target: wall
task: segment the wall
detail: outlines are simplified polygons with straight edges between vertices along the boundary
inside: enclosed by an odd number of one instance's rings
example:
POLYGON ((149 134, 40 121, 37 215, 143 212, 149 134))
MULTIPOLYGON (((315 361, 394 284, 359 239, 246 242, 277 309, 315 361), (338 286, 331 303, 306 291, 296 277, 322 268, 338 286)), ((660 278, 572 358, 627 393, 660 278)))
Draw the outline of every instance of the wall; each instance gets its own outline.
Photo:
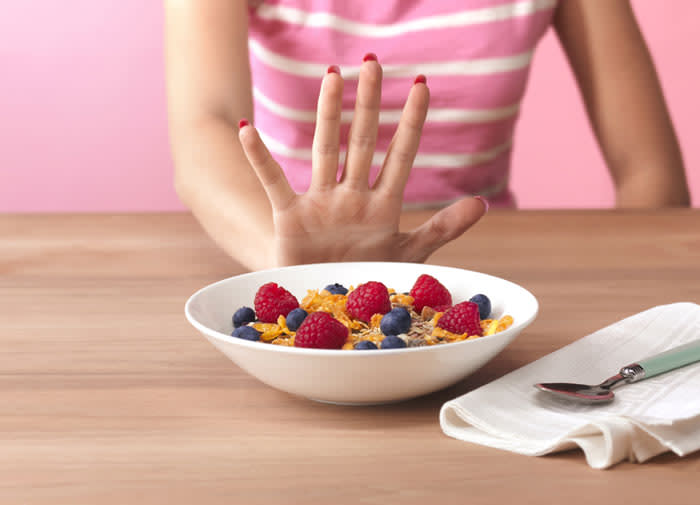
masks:
MULTIPOLYGON (((116 2, 37 0, 30 2, 6 0, 0 10, 0 212, 73 211, 137 211, 182 209, 172 189, 163 86, 162 39, 162 3, 131 0, 116 2)), ((603 207, 612 205, 612 187, 587 123, 569 71, 554 37, 549 33, 538 50, 517 139, 512 179, 521 207, 603 207)), ((693 27, 700 15, 700 3, 695 0, 674 0, 672 10, 657 0, 635 0, 634 5, 656 62, 683 148, 694 205, 700 206, 700 143, 695 141, 700 103, 700 73, 693 64, 699 37, 693 27)))

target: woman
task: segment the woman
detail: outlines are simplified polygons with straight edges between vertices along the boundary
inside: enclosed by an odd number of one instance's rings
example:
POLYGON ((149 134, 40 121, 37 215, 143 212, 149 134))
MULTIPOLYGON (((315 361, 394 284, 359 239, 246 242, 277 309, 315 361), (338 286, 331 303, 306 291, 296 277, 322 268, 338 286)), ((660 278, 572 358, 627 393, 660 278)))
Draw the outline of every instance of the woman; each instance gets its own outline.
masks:
POLYGON ((458 3, 421 1, 353 2, 310 0, 247 3, 241 0, 166 0, 167 74, 171 132, 178 195, 222 248, 251 269, 290 264, 338 260, 383 260, 423 261, 437 248, 460 235, 486 212, 485 197, 495 205, 514 206, 507 184, 513 130, 535 45, 550 25, 554 27, 574 72, 592 124, 614 181, 618 207, 652 207, 688 204, 689 198, 681 155, 652 62, 628 2, 470 0, 458 3), (422 226, 408 234, 398 232, 398 219, 403 203, 444 207, 422 226), (258 131, 244 118, 253 118, 254 102, 258 131), (330 65, 319 89, 321 70, 330 65))

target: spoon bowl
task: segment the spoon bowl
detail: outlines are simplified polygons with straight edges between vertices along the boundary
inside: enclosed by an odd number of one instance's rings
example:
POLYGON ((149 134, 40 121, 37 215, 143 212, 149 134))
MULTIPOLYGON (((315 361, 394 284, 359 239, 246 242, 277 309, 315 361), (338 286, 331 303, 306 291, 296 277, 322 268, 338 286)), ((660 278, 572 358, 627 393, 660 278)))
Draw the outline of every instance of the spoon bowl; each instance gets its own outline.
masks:
POLYGON ((584 403, 606 403, 614 400, 614 394, 612 390, 602 386, 593 386, 581 384, 569 383, 539 383, 534 386, 540 390, 551 394, 559 398, 572 399, 584 403))

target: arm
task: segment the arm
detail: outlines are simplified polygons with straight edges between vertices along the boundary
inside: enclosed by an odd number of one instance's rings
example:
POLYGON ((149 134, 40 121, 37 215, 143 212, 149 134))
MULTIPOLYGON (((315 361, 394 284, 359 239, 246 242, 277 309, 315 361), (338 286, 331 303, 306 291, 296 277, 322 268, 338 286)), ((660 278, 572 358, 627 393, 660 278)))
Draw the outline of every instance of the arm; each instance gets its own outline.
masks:
POLYGON ((247 3, 241 0, 166 0, 166 54, 169 112, 172 146, 176 166, 175 183, 178 194, 212 237, 225 251, 251 269, 313 262, 375 260, 423 261, 436 249, 459 236, 485 213, 484 203, 474 198, 465 198, 440 211, 418 228, 406 233, 399 230, 403 192, 418 146, 430 96, 424 79, 413 84, 378 180, 370 188, 368 178, 374 153, 379 115, 382 70, 376 59, 363 62, 360 73, 356 107, 348 141, 348 148, 342 180, 336 182, 339 160, 343 80, 336 66, 322 80, 313 145, 311 186, 307 192, 298 196, 290 187, 282 169, 271 156, 252 125, 237 129, 239 119, 252 117, 252 97, 247 46, 247 3))
POLYGON ((560 3, 555 15, 554 26, 580 88, 589 118, 615 184, 617 207, 689 206, 689 197, 681 153, 652 60, 627 0, 608 1, 566 0, 560 3))
POLYGON ((251 269, 269 267, 273 260, 271 248, 259 246, 269 241, 273 232, 272 213, 267 197, 238 140, 238 122, 241 117, 252 119, 253 113, 250 73, 247 48, 248 14, 246 2, 225 0, 166 0, 166 69, 171 145, 175 166, 175 187, 179 197, 192 211, 205 229, 225 251, 251 269))

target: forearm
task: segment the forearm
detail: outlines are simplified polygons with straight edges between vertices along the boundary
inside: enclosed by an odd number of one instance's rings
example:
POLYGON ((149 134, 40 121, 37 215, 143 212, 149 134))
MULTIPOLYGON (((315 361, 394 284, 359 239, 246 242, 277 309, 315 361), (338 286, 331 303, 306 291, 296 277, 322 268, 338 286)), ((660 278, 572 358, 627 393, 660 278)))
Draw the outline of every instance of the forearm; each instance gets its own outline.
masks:
POLYGON ((210 236, 229 254, 248 268, 253 270, 270 267, 273 262, 273 252, 270 243, 273 232, 272 212, 263 188, 245 156, 239 142, 237 127, 224 119, 210 118, 183 129, 179 134, 174 136, 172 149, 175 161, 175 186, 180 199, 188 206, 210 236))
POLYGON ((267 244, 273 232, 271 209, 263 189, 242 150, 238 136, 237 121, 242 118, 252 118, 253 110, 251 81, 247 47, 248 25, 248 2, 225 0, 166 0, 165 4, 165 49, 169 126, 172 152, 175 163, 175 186, 181 200, 189 207, 205 229, 226 252, 249 268, 256 269, 270 266, 273 253, 267 244))
POLYGON ((614 100, 610 99, 594 116, 595 129, 616 188, 616 205, 624 208, 644 207, 689 206, 689 197, 682 154, 653 64, 648 56, 635 63, 641 68, 630 72, 630 77, 620 76, 620 85, 628 91, 614 100))

